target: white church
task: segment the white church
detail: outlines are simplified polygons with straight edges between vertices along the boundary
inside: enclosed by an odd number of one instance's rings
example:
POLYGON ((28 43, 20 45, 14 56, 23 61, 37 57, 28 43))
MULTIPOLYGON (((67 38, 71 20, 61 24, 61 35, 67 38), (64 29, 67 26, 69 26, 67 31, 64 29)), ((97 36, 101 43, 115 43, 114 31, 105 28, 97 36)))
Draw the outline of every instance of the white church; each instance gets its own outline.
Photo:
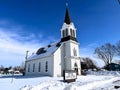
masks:
POLYGON ((50 76, 55 77, 63 76, 63 71, 66 70, 75 70, 77 74, 77 75, 81 75, 81 67, 79 51, 79 44, 77 40, 76 33, 76 29, 72 21, 71 21, 68 9, 68 6, 66 6, 66 10, 65 17, 63 25, 61 29, 61 40, 56 43, 52 44, 50 44, 47 46, 41 48, 36 51, 36 53, 27 58, 25 66, 25 75, 46 75, 50 76))

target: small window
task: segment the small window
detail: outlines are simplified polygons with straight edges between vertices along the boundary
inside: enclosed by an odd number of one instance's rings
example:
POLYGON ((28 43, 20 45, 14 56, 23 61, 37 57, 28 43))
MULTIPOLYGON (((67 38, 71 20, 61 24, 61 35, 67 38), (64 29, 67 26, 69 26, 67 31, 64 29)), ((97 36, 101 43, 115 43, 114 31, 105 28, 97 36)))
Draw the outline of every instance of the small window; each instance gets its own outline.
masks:
POLYGON ((65 33, 64 30, 62 31, 63 37, 65 37, 65 33))
POLYGON ((66 36, 68 36, 68 29, 66 27, 66 36))
POLYGON ((75 48, 73 50, 73 55, 76 56, 77 56, 77 52, 75 48))
POLYGON ((71 37, 72 35, 72 29, 70 29, 71 37))
POLYGON ((48 70, 48 61, 46 61, 45 68, 46 73, 48 70))
POLYGON ((41 63, 39 63, 39 67, 38 70, 40 73, 41 69, 41 63))
POLYGON ((78 68, 78 66, 76 62, 75 61, 74 67, 77 68, 78 68))
POLYGON ((28 66, 28 72, 30 72, 30 63, 28 66))
POLYGON ((73 37, 75 37, 75 33, 73 29, 73 37))
POLYGON ((66 31, 64 30, 62 31, 63 37, 66 37, 66 31))
POLYGON ((33 64, 33 73, 35 70, 35 64, 33 64))

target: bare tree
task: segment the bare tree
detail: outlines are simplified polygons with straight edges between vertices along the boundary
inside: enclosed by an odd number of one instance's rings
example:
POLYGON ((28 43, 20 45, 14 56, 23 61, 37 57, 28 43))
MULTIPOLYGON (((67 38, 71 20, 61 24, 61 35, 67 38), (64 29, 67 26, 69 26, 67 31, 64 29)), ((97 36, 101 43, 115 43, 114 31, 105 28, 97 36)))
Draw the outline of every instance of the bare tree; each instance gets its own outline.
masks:
POLYGON ((3 65, 0 66, 0 71, 4 71, 4 69, 5 69, 3 65))
POLYGON ((111 62, 115 54, 115 46, 110 44, 111 43, 106 43, 106 44, 96 48, 94 53, 95 53, 98 57, 99 58, 104 61, 106 65, 109 65, 111 62))
POLYGON ((120 39, 116 45, 116 52, 119 57, 120 55, 120 39))
POLYGON ((120 4, 120 0, 118 0, 119 5, 120 4))
POLYGON ((82 58, 82 63, 81 61, 82 66, 81 64, 82 69, 95 69, 96 68, 97 70, 96 62, 91 59, 92 58, 87 57, 86 58, 82 58))
POLYGON ((19 72, 20 71, 22 73, 26 72, 25 71, 25 62, 22 62, 20 66, 19 72))

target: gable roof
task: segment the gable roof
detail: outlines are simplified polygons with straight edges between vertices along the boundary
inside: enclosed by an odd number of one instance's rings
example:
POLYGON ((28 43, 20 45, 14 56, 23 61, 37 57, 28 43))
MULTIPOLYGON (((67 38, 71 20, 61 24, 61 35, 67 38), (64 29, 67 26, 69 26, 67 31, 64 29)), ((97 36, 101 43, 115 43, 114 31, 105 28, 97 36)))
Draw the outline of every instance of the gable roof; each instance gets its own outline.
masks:
POLYGON ((32 60, 43 58, 51 55, 54 54, 54 53, 59 47, 61 45, 59 41, 58 43, 51 44, 45 47, 39 48, 36 53, 32 55, 29 57, 28 57, 27 61, 32 60))

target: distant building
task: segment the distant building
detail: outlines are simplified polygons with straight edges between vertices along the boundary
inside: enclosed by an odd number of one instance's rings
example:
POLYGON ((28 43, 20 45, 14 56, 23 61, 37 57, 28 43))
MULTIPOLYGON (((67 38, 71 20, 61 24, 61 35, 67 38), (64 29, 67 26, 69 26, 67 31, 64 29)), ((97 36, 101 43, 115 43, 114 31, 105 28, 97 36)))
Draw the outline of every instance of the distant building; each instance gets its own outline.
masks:
POLYGON ((66 12, 64 22, 61 31, 61 40, 56 43, 48 45, 48 46, 38 49, 36 53, 29 57, 28 58, 26 61, 25 75, 41 75, 58 76, 63 76, 63 71, 66 70, 76 70, 77 74, 80 75, 81 75, 81 68, 79 52, 79 44, 77 40, 76 33, 76 29, 72 21, 71 21, 68 9, 68 6, 66 6, 66 12))
POLYGON ((120 64, 112 63, 104 67, 106 69, 112 71, 120 71, 120 64))

